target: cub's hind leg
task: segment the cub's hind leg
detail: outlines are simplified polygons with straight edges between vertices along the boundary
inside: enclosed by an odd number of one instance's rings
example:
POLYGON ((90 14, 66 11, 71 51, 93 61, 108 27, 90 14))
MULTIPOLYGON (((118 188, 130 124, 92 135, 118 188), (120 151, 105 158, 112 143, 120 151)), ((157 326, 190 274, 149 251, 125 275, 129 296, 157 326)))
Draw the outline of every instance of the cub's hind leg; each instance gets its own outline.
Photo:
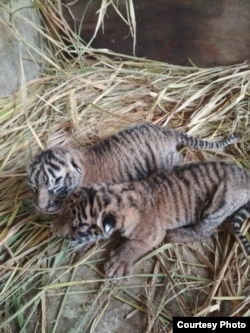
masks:
POLYGON ((188 242, 199 241, 206 238, 210 236, 219 225, 229 216, 237 209, 233 209, 233 203, 227 203, 221 195, 217 194, 219 195, 215 195, 209 206, 205 210, 201 216, 199 221, 195 222, 192 224, 172 230, 166 230, 166 240, 169 242, 188 242))
POLYGON ((203 204, 206 208, 202 211, 194 213, 193 218, 194 222, 192 224, 172 230, 166 230, 166 240, 170 242, 188 242, 199 241, 206 238, 210 236, 218 226, 226 220, 226 218, 230 216, 236 212, 242 204, 240 196, 235 194, 235 192, 233 196, 230 192, 228 192, 223 182, 216 190, 216 191, 211 199, 208 196, 207 200, 204 200, 203 204), (195 219, 199 219, 200 220, 195 223, 195 219))
POLYGON ((243 246, 248 256, 249 254, 250 256, 250 243, 246 237, 242 234, 241 230, 240 230, 242 225, 250 216, 250 200, 247 204, 242 207, 230 217, 230 222, 232 225, 232 227, 236 235, 236 237, 238 237, 240 242, 243 246))
POLYGON ((176 243, 191 242, 204 240, 210 236, 216 228, 219 225, 224 221, 224 217, 223 219, 218 219, 214 220, 213 218, 209 217, 201 219, 197 224, 188 225, 180 228, 179 228, 171 230, 166 230, 166 238, 165 236, 166 241, 176 243))

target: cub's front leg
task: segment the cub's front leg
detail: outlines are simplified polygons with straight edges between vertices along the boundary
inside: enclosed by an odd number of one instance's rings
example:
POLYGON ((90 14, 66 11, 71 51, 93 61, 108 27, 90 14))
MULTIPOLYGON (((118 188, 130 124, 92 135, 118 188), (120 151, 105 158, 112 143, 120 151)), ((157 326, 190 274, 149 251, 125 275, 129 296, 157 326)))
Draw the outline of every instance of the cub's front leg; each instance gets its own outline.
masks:
POLYGON ((111 251, 109 261, 105 264, 104 268, 105 272, 108 277, 115 277, 126 276, 130 274, 132 265, 137 259, 149 251, 154 247, 160 244, 164 237, 164 233, 160 233, 162 234, 155 238, 151 237, 145 240, 140 240, 128 239, 119 247, 115 250, 111 251))

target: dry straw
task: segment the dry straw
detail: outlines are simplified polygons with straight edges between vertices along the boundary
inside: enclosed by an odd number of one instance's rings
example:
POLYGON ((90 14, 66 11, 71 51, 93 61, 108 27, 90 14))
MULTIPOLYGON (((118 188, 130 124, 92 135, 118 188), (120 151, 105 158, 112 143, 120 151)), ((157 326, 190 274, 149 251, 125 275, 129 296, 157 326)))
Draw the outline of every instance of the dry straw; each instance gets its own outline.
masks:
MULTIPOLYGON (((78 145, 90 144, 135 121, 146 120, 164 126, 172 126, 198 137, 214 140, 236 133, 241 137, 240 142, 223 152, 196 152, 187 147, 184 151, 187 160, 220 158, 232 160, 250 169, 249 153, 250 141, 250 67, 248 63, 230 66, 207 69, 174 66, 158 62, 116 55, 104 50, 102 52, 83 46, 60 16, 57 2, 47 1, 47 7, 39 5, 47 22, 52 20, 68 37, 75 47, 74 52, 79 55, 73 59, 64 58, 65 46, 54 26, 48 30, 33 26, 43 37, 47 51, 36 50, 42 61, 47 64, 40 79, 22 85, 17 93, 0 101, 0 119, 1 123, 0 144, 1 149, 0 162, 0 231, 0 305, 1 313, 0 332, 93 332, 122 331, 124 325, 128 331, 132 321, 135 331, 152 332, 167 332, 171 330, 172 315, 206 315, 250 316, 249 260, 225 224, 209 241, 201 244, 186 244, 180 245, 164 244, 147 255, 134 265, 134 274, 128 281, 121 279, 114 283, 103 276, 102 265, 107 255, 104 243, 98 244, 82 253, 76 253, 64 242, 50 234, 49 218, 40 215, 35 211, 27 184, 26 167, 31 157, 41 148, 56 145, 78 145)), ((243 230, 248 238, 249 223, 245 223, 243 230)))

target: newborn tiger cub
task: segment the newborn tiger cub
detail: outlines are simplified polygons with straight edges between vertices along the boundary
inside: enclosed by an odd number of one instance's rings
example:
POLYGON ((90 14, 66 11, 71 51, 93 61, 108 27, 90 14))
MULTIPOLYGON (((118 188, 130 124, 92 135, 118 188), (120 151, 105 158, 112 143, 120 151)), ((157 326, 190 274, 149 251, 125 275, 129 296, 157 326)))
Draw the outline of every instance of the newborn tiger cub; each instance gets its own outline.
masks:
POLYGON ((127 181, 143 179, 148 176, 153 172, 164 170, 170 168, 174 165, 179 164, 182 160, 182 155, 176 150, 181 145, 188 145, 194 148, 209 149, 221 149, 237 141, 238 137, 231 137, 219 142, 213 142, 203 141, 189 136, 183 133, 173 129, 160 127, 149 123, 144 123, 140 124, 135 124, 121 131, 102 140, 96 144, 78 149, 65 148, 57 147, 45 150, 38 154, 31 163, 28 169, 29 184, 34 194, 34 201, 37 208, 42 211, 49 214, 57 213, 60 209, 64 198, 68 196, 78 187, 89 184, 93 182, 102 182, 117 183, 127 181))
POLYGON ((234 164, 219 162, 190 163, 175 167, 163 173, 155 174, 144 180, 117 184, 93 184, 87 187, 83 187, 76 191, 67 199, 59 216, 52 223, 52 228, 56 234, 67 239, 76 245, 89 243, 101 239, 109 238, 114 231, 118 231, 127 239, 122 245, 111 253, 110 260, 105 266, 106 274, 111 277, 115 277, 129 274, 132 263, 147 252, 161 243, 165 237, 168 242, 188 242, 199 241, 211 235, 217 226, 229 217, 234 228, 245 248, 246 252, 250 255, 250 244, 240 231, 240 225, 250 214, 250 173, 234 164))

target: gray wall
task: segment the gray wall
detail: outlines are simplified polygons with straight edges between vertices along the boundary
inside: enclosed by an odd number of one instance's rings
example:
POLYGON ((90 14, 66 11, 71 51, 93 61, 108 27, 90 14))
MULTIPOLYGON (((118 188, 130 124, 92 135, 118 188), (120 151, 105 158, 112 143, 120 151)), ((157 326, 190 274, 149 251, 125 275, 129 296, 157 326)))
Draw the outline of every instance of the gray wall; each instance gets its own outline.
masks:
POLYGON ((41 58, 36 51, 31 49, 41 50, 41 44, 39 31, 41 23, 38 11, 34 8, 31 0, 6 0, 4 1, 0 1, 0 97, 4 97, 14 93, 20 86, 20 84, 23 80, 28 81, 38 77, 41 66, 41 58))

